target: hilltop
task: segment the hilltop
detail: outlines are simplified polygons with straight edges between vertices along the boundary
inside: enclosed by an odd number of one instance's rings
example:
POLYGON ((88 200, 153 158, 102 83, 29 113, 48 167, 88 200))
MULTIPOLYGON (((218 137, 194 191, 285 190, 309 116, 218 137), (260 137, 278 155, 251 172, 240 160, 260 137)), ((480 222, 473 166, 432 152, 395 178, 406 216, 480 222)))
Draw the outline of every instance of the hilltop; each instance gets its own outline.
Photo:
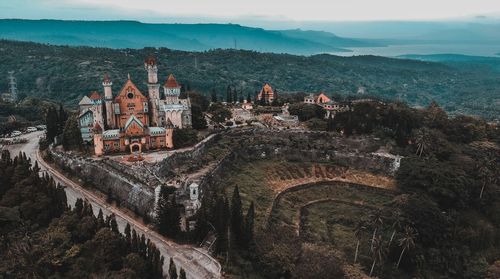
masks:
MULTIPOLYGON (((82 96, 94 90, 102 90, 101 82, 103 74, 108 73, 114 82, 113 89, 117 93, 130 72, 133 80, 143 92, 147 92, 143 64, 145 58, 152 55, 158 58, 160 79, 164 79, 170 73, 174 73, 178 79, 186 88, 207 94, 215 89, 219 96, 224 96, 227 85, 233 85, 242 95, 253 94, 267 81, 282 94, 288 92, 323 92, 339 97, 355 94, 361 86, 366 88, 366 94, 386 99, 394 99, 398 98, 416 106, 426 106, 434 99, 449 112, 453 114, 473 114, 491 118, 498 117, 498 99, 500 88, 500 74, 490 65, 472 62, 445 62, 441 63, 370 56, 342 57, 330 55, 299 56, 286 54, 260 53, 252 51, 238 50, 216 50, 200 52, 177 51, 165 48, 121 49, 59 46, 9 41, 0 41, 0 76, 7 76, 7 71, 14 70, 21 94, 63 102, 68 105, 75 106, 82 96)), ((7 79, 0 79, 0 90, 7 90, 7 79)))

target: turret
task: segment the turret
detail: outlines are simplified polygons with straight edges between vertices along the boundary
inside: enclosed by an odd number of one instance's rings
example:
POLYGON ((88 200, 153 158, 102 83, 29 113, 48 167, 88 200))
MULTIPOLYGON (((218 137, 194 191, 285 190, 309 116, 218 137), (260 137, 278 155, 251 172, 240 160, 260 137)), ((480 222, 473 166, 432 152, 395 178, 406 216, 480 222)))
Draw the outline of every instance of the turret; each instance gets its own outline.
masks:
POLYGON ((159 126, 159 117, 160 95, 159 91, 160 85, 158 84, 157 71, 157 67, 156 60, 151 57, 145 60, 145 68, 148 73, 148 92, 151 110, 151 126, 159 126))
POLYGON ((169 148, 174 148, 173 139, 174 126, 170 118, 167 118, 165 128, 166 129, 165 138, 166 147, 169 148))
POLYGON ((105 74, 103 80, 102 84, 104 88, 104 95, 106 114, 106 126, 109 128, 114 129, 116 125, 115 126, 115 121, 112 100, 113 102, 112 87, 112 82, 107 74, 105 74))
POLYGON ((180 88, 181 88, 177 82, 173 74, 170 74, 166 81, 164 85, 164 91, 165 97, 167 104, 176 104, 179 102, 178 100, 180 93, 180 88))
POLYGON ((103 145, 102 134, 103 131, 101 126, 97 123, 94 126, 93 130, 94 134, 94 151, 96 156, 102 156, 104 147, 103 145))
POLYGON ((148 73, 148 83, 153 84, 154 84, 158 83, 157 73, 158 69, 157 68, 157 64, 155 58, 151 57, 150 57, 146 59, 144 63, 145 68, 148 73))

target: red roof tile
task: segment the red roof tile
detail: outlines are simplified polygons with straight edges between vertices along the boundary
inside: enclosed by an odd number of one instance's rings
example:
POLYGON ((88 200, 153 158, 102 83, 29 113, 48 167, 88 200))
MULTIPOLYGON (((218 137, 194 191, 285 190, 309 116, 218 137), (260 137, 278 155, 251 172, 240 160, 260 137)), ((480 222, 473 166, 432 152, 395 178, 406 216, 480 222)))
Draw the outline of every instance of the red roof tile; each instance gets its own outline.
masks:
POLYGON ((92 93, 89 98, 93 100, 97 100, 101 99, 101 97, 97 91, 96 91, 92 92, 92 93))
POLYGON ((165 87, 168 88, 178 88, 180 87, 177 82, 173 74, 170 74, 166 82, 165 83, 165 87))

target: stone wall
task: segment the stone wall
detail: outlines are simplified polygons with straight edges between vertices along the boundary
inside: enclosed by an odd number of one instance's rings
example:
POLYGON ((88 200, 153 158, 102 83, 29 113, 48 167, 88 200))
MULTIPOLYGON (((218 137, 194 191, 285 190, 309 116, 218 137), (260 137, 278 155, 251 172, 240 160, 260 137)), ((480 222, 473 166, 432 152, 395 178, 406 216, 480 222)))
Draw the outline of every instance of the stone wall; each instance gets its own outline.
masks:
POLYGON ((114 168, 120 166, 103 160, 94 160, 73 155, 68 153, 64 153, 53 149, 49 149, 55 164, 61 169, 77 177, 87 185, 95 188, 103 193, 107 193, 111 192, 113 198, 120 201, 121 205, 126 207, 144 216, 153 213, 155 197, 153 188, 145 184, 129 173, 123 173, 114 168))

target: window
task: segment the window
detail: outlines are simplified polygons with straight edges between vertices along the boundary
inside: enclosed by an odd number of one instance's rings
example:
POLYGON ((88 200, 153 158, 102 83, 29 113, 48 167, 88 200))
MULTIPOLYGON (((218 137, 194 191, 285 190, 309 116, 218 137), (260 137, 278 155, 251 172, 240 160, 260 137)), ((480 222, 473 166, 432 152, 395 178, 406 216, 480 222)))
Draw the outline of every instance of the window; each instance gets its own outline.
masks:
POLYGON ((132 99, 134 98, 134 96, 133 92, 128 92, 127 94, 127 98, 132 99))

